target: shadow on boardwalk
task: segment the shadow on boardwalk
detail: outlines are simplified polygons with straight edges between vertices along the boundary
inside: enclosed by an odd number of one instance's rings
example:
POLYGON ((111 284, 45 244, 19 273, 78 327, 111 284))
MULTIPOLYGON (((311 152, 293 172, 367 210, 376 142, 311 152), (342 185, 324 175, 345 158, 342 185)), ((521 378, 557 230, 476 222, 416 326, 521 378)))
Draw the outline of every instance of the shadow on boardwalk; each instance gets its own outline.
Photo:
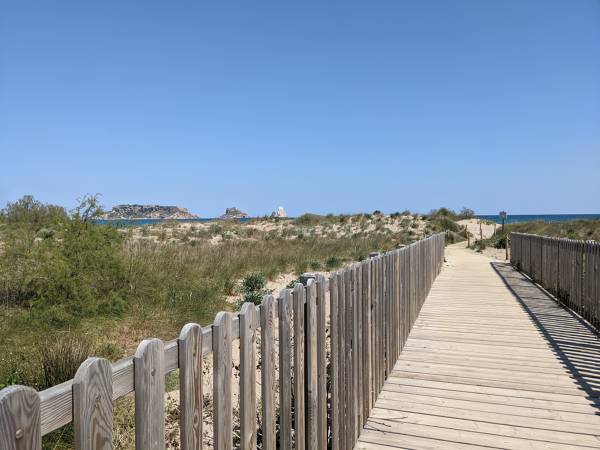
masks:
POLYGON ((492 266, 515 296, 538 329, 542 334, 573 379, 586 393, 591 404, 596 407, 600 416, 600 340, 598 335, 592 327, 570 310, 557 303, 553 298, 506 262, 492 262, 492 266))

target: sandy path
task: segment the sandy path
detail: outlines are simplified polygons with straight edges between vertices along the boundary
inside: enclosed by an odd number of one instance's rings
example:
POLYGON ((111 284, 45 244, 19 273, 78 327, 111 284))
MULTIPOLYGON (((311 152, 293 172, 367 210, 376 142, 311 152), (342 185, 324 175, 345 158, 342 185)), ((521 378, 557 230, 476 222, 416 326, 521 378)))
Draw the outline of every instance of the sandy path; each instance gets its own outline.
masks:
POLYGON ((457 222, 460 226, 466 226, 468 231, 472 237, 476 239, 480 239, 480 221, 481 223, 481 230, 483 237, 483 239, 487 239, 493 236, 496 230, 499 226, 498 224, 481 221, 478 219, 464 219, 457 222))

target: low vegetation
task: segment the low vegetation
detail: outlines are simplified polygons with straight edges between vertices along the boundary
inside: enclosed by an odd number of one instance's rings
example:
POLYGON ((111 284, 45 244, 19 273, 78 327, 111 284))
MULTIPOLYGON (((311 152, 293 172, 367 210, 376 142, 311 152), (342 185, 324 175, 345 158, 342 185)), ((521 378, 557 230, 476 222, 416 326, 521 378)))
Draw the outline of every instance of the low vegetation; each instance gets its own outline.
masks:
POLYGON ((245 223, 232 222, 192 223, 169 222, 145 227, 119 227, 97 224, 94 219, 101 213, 96 196, 86 196, 76 209, 69 213, 60 207, 41 203, 29 196, 8 204, 0 214, 0 283, 1 319, 0 340, 4 351, 0 361, 0 386, 15 383, 27 384, 39 389, 71 377, 82 358, 65 354, 64 348, 70 346, 114 359, 133 352, 138 341, 149 335, 171 339, 186 321, 210 322, 218 309, 226 308, 225 297, 239 293, 242 299, 259 303, 265 291, 266 282, 282 273, 301 273, 308 270, 333 270, 348 262, 363 259, 373 250, 386 250, 449 227, 444 221, 427 223, 416 215, 398 214, 393 218, 379 213, 348 216, 322 216, 307 214, 293 220, 258 219, 245 223), (56 375, 51 375, 52 358, 43 359, 53 353, 66 361, 56 375), (58 343, 49 349, 45 342, 58 343))
POLYGON ((503 232, 499 225, 496 234, 490 238, 474 242, 474 248, 480 251, 488 247, 499 249, 505 249, 507 240, 506 237, 510 232, 527 233, 545 236, 566 238, 580 240, 592 240, 600 242, 600 220, 577 220, 565 222, 549 222, 537 221, 507 224, 503 232))
MULTIPOLYGON (((28 196, 6 206, 0 213, 0 347, 0 388, 12 384, 26 384, 41 390, 71 378, 82 361, 92 354, 115 360, 133 353, 138 343, 148 335, 171 340, 185 322, 210 323, 218 309, 236 308, 240 300, 260 303, 270 281, 284 274, 293 278, 306 271, 332 271, 350 262, 364 259, 371 251, 386 251, 439 231, 448 230, 459 236, 460 230, 448 215, 437 214, 428 220, 407 211, 387 216, 378 211, 368 214, 334 216, 309 214, 286 220, 263 218, 246 222, 224 221, 205 223, 166 222, 142 227, 116 226, 97 223, 96 219, 101 212, 96 196, 86 196, 73 211, 68 212, 62 207, 44 204, 28 196)), ((44 438, 44 448, 60 449, 71 447, 72 427, 66 427, 44 438)), ((116 448, 127 448, 117 442, 127 442, 129 430, 117 429, 116 448)), ((124 399, 117 406, 116 416, 127 414, 128 400, 124 399)))

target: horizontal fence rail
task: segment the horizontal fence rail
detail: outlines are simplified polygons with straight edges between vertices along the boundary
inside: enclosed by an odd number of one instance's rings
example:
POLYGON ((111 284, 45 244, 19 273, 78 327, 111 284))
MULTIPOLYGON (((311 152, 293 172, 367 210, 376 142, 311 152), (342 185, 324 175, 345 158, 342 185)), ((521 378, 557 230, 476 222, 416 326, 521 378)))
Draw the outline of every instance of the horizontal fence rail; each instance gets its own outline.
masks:
POLYGON ((113 364, 102 358, 88 358, 79 368, 74 379, 40 392, 24 386, 11 386, 0 391, 0 450, 40 450, 42 436, 73 421, 76 450, 112 449, 113 401, 133 392, 135 397, 135 447, 139 450, 161 450, 165 448, 165 376, 179 369, 180 393, 180 445, 182 450, 201 449, 203 445, 203 357, 213 354, 212 396, 213 448, 233 449, 233 416, 239 414, 236 445, 243 449, 260 448, 270 450, 280 448, 345 450, 354 446, 386 379, 390 374, 444 259, 445 235, 440 233, 394 251, 373 257, 333 273, 326 279, 320 276, 281 292, 277 297, 266 295, 260 306, 245 302, 239 313, 219 312, 212 326, 185 325, 177 339, 167 342, 149 338, 140 343, 134 356, 113 364), (240 345, 239 381, 232 376, 232 349, 240 345), (232 404, 233 382, 240 382, 239 404, 232 404), (257 393, 257 364, 260 368, 260 385, 257 393))
POLYGON ((550 292, 555 295, 557 299, 576 312, 598 330, 600 330, 600 243, 592 241, 585 241, 518 233, 511 233, 510 238, 511 262, 517 269, 525 273, 550 292))

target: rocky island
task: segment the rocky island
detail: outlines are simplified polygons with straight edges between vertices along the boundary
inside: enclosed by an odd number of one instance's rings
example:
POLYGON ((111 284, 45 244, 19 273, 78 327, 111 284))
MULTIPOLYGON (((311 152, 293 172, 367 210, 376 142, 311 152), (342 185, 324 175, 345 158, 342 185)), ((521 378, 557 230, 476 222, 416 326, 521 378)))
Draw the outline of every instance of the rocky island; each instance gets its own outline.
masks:
POLYGON ((174 206, 150 205, 126 204, 114 206, 110 211, 100 216, 100 219, 107 220, 128 220, 151 219, 173 220, 178 219, 195 219, 200 218, 196 215, 192 214, 185 208, 174 206))
POLYGON ((225 214, 221 216, 220 215, 220 219, 225 220, 237 220, 250 217, 248 215, 237 208, 235 207, 229 207, 231 208, 226 208, 225 214))

